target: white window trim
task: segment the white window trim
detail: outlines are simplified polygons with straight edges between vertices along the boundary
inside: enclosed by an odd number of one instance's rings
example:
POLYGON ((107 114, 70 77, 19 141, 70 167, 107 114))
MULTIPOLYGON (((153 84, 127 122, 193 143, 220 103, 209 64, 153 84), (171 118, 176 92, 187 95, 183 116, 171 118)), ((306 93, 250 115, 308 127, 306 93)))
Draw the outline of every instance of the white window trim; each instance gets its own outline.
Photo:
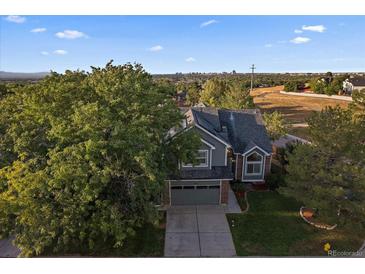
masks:
POLYGON ((189 169, 189 167, 196 168, 209 167, 209 151, 207 150, 198 150, 198 152, 204 152, 205 154, 206 163, 202 165, 202 164, 197 165, 195 166, 191 164, 186 164, 182 163, 182 167, 184 168, 188 167, 189 169))
POLYGON ((245 166, 245 170, 244 174, 247 176, 251 176, 262 175, 263 171, 263 168, 264 156, 256 152, 252 152, 252 153, 246 156, 245 166), (247 173, 248 168, 248 164, 260 164, 260 172, 258 173, 247 173), (248 161, 247 158, 253 154, 255 153, 259 155, 260 155, 261 159, 260 161, 248 161))
POLYGON ((238 181, 239 177, 237 172, 238 164, 238 154, 236 154, 235 169, 235 177, 234 175, 235 179, 237 179, 238 181))
MULTIPOLYGON (((271 154, 267 152, 258 146, 255 146, 253 147, 244 153, 242 155, 244 156, 256 149, 260 150, 261 151, 267 156, 268 156, 271 154)), ((250 153, 249 155, 251 155, 250 153)))
MULTIPOLYGON (((210 158, 209 165, 209 169, 211 169, 212 165, 212 149, 210 149, 210 158)), ((208 158, 208 160, 209 160, 209 159, 208 158)))
POLYGON ((215 149, 215 147, 211 144, 205 140, 201 138, 202 143, 206 144, 208 146, 212 149, 215 149))
POLYGON ((225 142, 221 139, 215 136, 207 130, 201 126, 197 124, 195 124, 195 126, 203 131, 212 137, 228 147, 231 147, 231 145, 229 145, 229 144, 225 142))

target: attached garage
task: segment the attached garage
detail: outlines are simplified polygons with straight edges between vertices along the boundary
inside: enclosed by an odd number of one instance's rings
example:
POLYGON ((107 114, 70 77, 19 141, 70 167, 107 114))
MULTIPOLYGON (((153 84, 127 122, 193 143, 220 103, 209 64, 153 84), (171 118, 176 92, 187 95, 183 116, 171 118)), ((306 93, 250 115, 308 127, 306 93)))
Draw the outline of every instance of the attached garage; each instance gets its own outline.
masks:
POLYGON ((215 181, 175 181, 170 183, 170 189, 171 205, 213 205, 220 204, 221 194, 221 183, 219 179, 215 181))

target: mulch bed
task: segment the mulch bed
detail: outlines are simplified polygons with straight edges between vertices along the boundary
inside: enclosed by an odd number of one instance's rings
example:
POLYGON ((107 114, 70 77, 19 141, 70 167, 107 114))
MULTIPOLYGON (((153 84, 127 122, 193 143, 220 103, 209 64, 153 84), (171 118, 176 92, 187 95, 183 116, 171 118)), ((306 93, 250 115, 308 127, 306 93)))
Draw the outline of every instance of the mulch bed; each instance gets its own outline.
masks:
POLYGON ((252 184, 252 189, 255 191, 265 191, 269 190, 269 188, 267 184, 265 183, 261 184, 252 184))
POLYGON ((315 210, 311 208, 307 208, 304 207, 300 208, 300 215, 304 221, 313 226, 321 229, 332 230, 336 228, 337 226, 337 224, 333 225, 329 225, 321 222, 318 222, 315 218, 315 210))

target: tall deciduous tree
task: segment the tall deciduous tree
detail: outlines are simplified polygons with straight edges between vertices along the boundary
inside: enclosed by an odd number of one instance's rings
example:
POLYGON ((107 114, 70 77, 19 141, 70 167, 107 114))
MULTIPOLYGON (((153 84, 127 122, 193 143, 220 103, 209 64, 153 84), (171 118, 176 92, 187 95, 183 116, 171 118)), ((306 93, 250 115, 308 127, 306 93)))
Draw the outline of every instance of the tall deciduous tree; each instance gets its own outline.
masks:
POLYGON ((200 102, 201 87, 198 83, 198 82, 195 81, 195 82, 188 84, 187 91, 187 103, 191 106, 193 106, 200 102))
POLYGON ((241 84, 237 82, 234 82, 229 85, 228 90, 223 97, 220 104, 219 103, 219 107, 230 109, 242 109, 253 108, 254 104, 252 96, 250 96, 250 91, 248 88, 244 88, 241 84))
POLYGON ((237 81, 228 82, 217 78, 212 78, 214 79, 209 80, 203 85, 203 89, 200 100, 207 105, 212 107, 232 109, 236 109, 253 108, 254 106, 253 98, 250 95, 250 91, 241 83, 237 81))
POLYGON ((53 73, 42 81, 19 88, 0 101, 0 156, 6 155, 0 170, 0 232, 2 236, 14 234, 24 257, 40 254, 48 247, 54 252, 71 250, 76 246, 83 246, 92 250, 96 243, 108 241, 121 248, 126 238, 134 234, 134 229, 148 222, 155 222, 158 217, 155 205, 172 164, 179 158, 187 160, 199 146, 199 139, 188 132, 171 139, 168 133, 172 127, 179 128, 183 117, 172 99, 174 92, 169 85, 153 82, 152 77, 139 65, 113 66, 110 61, 105 68, 92 68, 91 73, 67 71, 63 74, 53 73))
POLYGON ((283 115, 279 112, 275 111, 271 113, 265 113, 263 114, 263 118, 267 132, 272 140, 276 140, 285 135, 286 135, 288 130, 289 126, 285 123, 283 115))
POLYGON ((229 88, 227 82, 218 78, 214 78, 206 81, 203 86, 203 90, 201 94, 201 101, 207 105, 211 106, 212 107, 219 107, 222 101, 222 100, 229 88))

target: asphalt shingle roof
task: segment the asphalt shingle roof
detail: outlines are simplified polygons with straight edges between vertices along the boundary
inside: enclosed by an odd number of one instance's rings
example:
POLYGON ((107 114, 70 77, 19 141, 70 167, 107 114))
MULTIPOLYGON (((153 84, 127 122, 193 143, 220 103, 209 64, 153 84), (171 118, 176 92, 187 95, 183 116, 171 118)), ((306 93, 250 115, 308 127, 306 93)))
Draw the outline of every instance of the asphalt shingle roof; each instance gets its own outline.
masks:
POLYGON ((192 108, 192 112, 196 123, 217 137, 230 144, 232 146, 234 153, 243 153, 257 145, 259 147, 270 153, 272 152, 272 146, 264 125, 260 111, 257 109, 232 110, 209 108, 192 108))
POLYGON ((350 78, 349 81, 350 82, 355 86, 365 86, 365 77, 352 77, 354 78, 350 78))
POLYGON ((233 179, 233 174, 231 170, 231 166, 214 166, 210 169, 193 169, 189 170, 183 169, 179 171, 179 173, 171 175, 169 179, 175 180, 186 179, 184 180, 193 179, 233 179))

